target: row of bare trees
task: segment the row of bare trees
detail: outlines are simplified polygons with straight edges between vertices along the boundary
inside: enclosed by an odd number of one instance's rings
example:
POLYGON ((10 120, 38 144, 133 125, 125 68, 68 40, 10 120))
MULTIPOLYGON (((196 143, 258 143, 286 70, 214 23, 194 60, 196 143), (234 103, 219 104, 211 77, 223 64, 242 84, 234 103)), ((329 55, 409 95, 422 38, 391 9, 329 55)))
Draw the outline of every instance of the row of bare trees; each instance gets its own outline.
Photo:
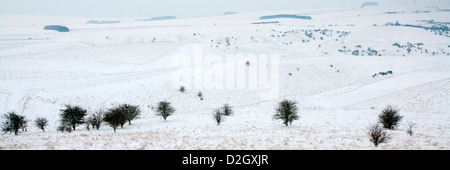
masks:
MULTIPOLYGON (((70 132, 80 125, 85 124, 87 129, 99 129, 103 123, 108 125, 113 128, 115 133, 118 127, 122 128, 126 123, 131 124, 132 120, 139 118, 141 112, 138 105, 123 104, 112 107, 106 111, 100 110, 92 114, 86 118, 87 114, 87 110, 79 106, 65 105, 66 108, 62 110, 60 115, 61 119, 60 124, 57 128, 58 131, 65 132, 65 131, 70 132)), ((391 137, 387 134, 386 129, 392 130, 397 128, 403 116, 399 115, 399 110, 393 107, 389 106, 384 109, 378 117, 379 118, 378 122, 370 126, 368 134, 371 142, 376 146, 389 140, 391 137)), ((298 112, 297 102, 288 100, 283 100, 278 105, 273 116, 273 119, 281 120, 285 126, 291 125, 294 121, 299 119, 298 112)), ((5 132, 13 132, 16 136, 21 128, 25 132, 27 125, 27 121, 24 116, 18 115, 14 112, 10 112, 4 115, 6 121, 3 123, 2 130, 5 132)), ((230 116, 234 112, 229 104, 225 104, 221 107, 213 110, 212 117, 218 125, 225 120, 225 116, 230 116)), ((157 107, 151 109, 155 111, 157 116, 161 116, 165 120, 176 111, 171 105, 171 103, 166 101, 162 101, 157 104, 157 107)), ((48 124, 48 120, 42 117, 40 117, 35 120, 35 124, 37 127, 45 132, 45 128, 48 124)), ((414 132, 413 131, 414 123, 408 121, 408 126, 407 133, 412 136, 414 132)))

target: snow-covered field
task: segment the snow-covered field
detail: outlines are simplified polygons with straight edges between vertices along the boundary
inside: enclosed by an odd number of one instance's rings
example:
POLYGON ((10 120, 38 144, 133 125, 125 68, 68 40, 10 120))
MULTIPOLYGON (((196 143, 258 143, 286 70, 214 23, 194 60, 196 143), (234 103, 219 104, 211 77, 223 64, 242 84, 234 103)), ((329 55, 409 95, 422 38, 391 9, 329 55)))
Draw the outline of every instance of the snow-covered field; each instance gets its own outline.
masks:
POLYGON ((0 149, 264 149, 450 149, 450 36, 419 28, 384 25, 389 22, 416 25, 431 26, 423 20, 433 20, 437 22, 450 22, 450 11, 439 11, 448 7, 403 6, 399 7, 372 7, 349 9, 321 9, 298 11, 263 12, 157 21, 137 21, 133 18, 87 18, 44 16, 0 15, 0 115, 13 111, 29 119, 27 131, 17 135, 6 133, 0 135, 0 149), (208 75, 215 70, 214 64, 225 65, 225 60, 246 69, 242 72, 224 71, 238 75, 249 75, 248 71, 269 67, 252 60, 248 66, 237 54, 279 54, 278 70, 276 85, 272 86, 279 94, 270 98, 260 97, 268 90, 246 86, 242 89, 233 87, 217 89, 192 87, 181 93, 178 86, 173 86, 174 73, 180 72, 180 68, 173 59, 176 54, 184 53, 191 57, 197 48, 201 48, 204 57, 213 54, 224 57, 222 62, 193 64, 193 70, 200 69, 202 74, 191 74, 191 76, 208 75), (98 130, 87 131, 82 125, 70 133, 56 131, 60 119, 59 115, 65 104, 79 105, 87 109, 89 114, 123 103, 139 105, 142 112, 140 119, 135 120, 114 132, 111 127, 104 125, 98 130), (370 125, 377 122, 381 110, 388 105, 398 107, 403 118, 398 129, 387 131, 392 140, 375 147, 369 140, 367 133, 370 125), (279 102, 284 99, 294 100, 298 103, 300 119, 288 127, 272 117, 279 102), (157 117, 151 107, 164 100, 170 101, 177 112, 164 121, 161 117, 157 117), (218 126, 211 117, 212 111, 228 102, 233 107, 234 113, 218 126), (290 19, 258 20, 262 15, 291 14, 312 16, 312 20, 290 19), (50 121, 45 133, 32 123, 38 117, 45 117, 50 121), (65 25, 71 32, 61 32, 42 30, 45 25, 65 25), (93 20, 118 20, 122 22, 111 24, 87 24, 86 21, 93 20), (416 123, 413 137, 406 133, 407 121, 416 123), (411 51, 393 46, 394 42, 406 46, 411 43, 411 51), (393 74, 371 77, 372 75, 390 70, 393 74), (250 24, 262 21, 280 21, 272 24, 250 24), (377 50, 377 55, 368 55, 368 49, 377 50), (196 95, 200 90, 203 95, 203 101, 196 95), (352 55, 353 50, 359 50, 359 56, 352 55), (228 53, 235 57, 225 57, 228 53), (389 14, 391 10, 399 13, 389 14))

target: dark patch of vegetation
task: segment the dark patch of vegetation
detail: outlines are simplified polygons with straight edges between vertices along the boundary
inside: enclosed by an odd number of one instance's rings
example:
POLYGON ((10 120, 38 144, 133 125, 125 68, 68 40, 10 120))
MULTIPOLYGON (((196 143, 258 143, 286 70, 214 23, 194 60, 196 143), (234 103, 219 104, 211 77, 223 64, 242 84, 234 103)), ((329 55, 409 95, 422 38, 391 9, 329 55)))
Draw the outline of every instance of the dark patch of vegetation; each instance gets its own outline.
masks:
POLYGON ((44 30, 54 30, 60 32, 67 32, 71 31, 65 26, 57 25, 48 25, 44 27, 44 30))
POLYGON ((185 91, 185 87, 183 86, 181 86, 179 90, 180 92, 184 93, 185 91))
POLYGON ((116 106, 116 107, 110 109, 104 114, 103 121, 107 123, 108 125, 114 129, 114 132, 116 132, 116 130, 120 125, 123 129, 123 126, 126 122, 127 120, 123 110, 120 106, 116 106))
POLYGON ((225 116, 229 116, 233 114, 234 111, 233 111, 231 106, 228 104, 223 104, 225 105, 221 108, 223 113, 225 116))
POLYGON ((373 75, 371 76, 374 78, 378 76, 385 76, 389 74, 393 75, 392 74, 394 73, 390 70, 386 72, 380 72, 373 75))
POLYGON ((161 116, 166 122, 167 117, 171 116, 176 110, 172 107, 170 102, 165 101, 161 101, 160 103, 159 101, 157 108, 155 108, 156 115, 159 116, 161 116))
POLYGON ((272 15, 262 16, 261 15, 260 20, 269 19, 285 18, 300 19, 305 19, 310 20, 312 19, 311 16, 303 16, 299 15, 283 14, 279 14, 277 15, 272 15))
POLYGON ((387 129, 395 129, 398 127, 399 123, 403 117, 399 115, 399 110, 391 106, 387 106, 386 108, 382 110, 382 112, 379 116, 379 122, 382 123, 383 127, 387 129))
POLYGON ((25 116, 19 115, 12 111, 13 112, 8 112, 8 113, 4 115, 5 122, 3 122, 2 127, 2 131, 6 133, 9 132, 14 132, 15 135, 18 135, 20 129, 22 129, 23 132, 26 127, 27 127, 27 122, 25 118, 25 116))
POLYGON ((85 118, 87 110, 83 109, 82 107, 78 106, 65 105, 66 109, 61 110, 61 114, 60 115, 61 119, 61 123, 67 125, 71 126, 75 131, 76 127, 76 126, 81 124, 85 123, 84 116, 85 118))
POLYGON ((48 126, 48 120, 42 117, 40 117, 35 120, 35 125, 40 129, 45 132, 45 127, 48 126))
POLYGON ((298 114, 297 116, 298 109, 296 105, 298 103, 294 101, 284 100, 283 101, 279 103, 278 107, 276 109, 276 113, 277 114, 273 115, 273 119, 279 119, 283 121, 283 125, 284 124, 287 126, 291 124, 294 120, 298 120, 299 118, 298 114))

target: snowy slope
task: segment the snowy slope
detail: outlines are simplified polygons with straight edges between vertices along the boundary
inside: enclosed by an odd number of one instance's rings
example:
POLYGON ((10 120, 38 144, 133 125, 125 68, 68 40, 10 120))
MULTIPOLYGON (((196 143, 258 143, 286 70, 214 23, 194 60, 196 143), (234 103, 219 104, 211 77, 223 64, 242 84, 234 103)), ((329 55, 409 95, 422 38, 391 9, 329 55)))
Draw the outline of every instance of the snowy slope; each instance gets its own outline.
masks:
POLYGON ((425 24, 420 20, 450 21, 450 13, 418 6, 402 7, 371 7, 352 9, 320 9, 297 11, 258 12, 229 15, 157 21, 137 21, 133 18, 87 18, 44 16, 0 16, 0 114, 15 111, 30 120, 28 131, 15 136, 11 134, 0 134, 0 149, 448 149, 450 145, 449 83, 450 79, 450 38, 430 31, 418 28, 385 26, 384 23, 397 21, 410 24, 425 24), (267 93, 266 89, 238 88, 212 89, 204 88, 188 88, 184 94, 172 85, 172 78, 180 69, 173 59, 180 52, 192 57, 201 46, 203 57, 213 53, 224 58, 211 63, 192 64, 192 70, 201 69, 192 79, 216 71, 214 66, 226 63, 248 69, 235 75, 248 75, 250 70, 265 68, 261 61, 253 60, 245 67, 247 59, 239 58, 238 54, 276 54, 280 55, 279 66, 277 96, 269 99, 261 98, 261 94, 267 93), (80 105, 87 109, 89 114, 122 103, 139 105, 142 111, 141 118, 114 133, 111 127, 103 125, 100 130, 87 131, 81 127, 71 133, 56 132, 60 111, 65 104, 80 105), (387 104, 397 106, 404 117, 398 130, 389 130, 392 140, 375 148, 367 136, 368 126, 377 121, 378 115, 387 104), (272 118, 276 106, 283 98, 298 101, 300 119, 288 127, 272 118), (212 119, 212 110, 228 102, 236 112, 218 127, 212 119), (155 115, 151 107, 161 100, 170 101, 177 111, 165 121, 155 115), (250 24, 261 21, 258 17, 275 14, 294 14, 311 16, 313 20, 283 19, 272 19, 266 21, 279 21, 279 24, 250 24), (368 48, 378 50, 382 56, 354 55, 339 50, 367 50, 368 48), (41 116, 49 119, 49 126, 44 133, 33 125, 32 121, 41 116), (72 30, 67 33, 43 30, 44 25, 63 25, 72 30), (416 134, 412 137, 406 134, 407 120, 416 123, 416 134), (119 24, 86 24, 91 19, 100 20, 121 20, 119 24), (410 53, 403 49, 393 46, 394 42, 402 45, 424 43, 414 47, 410 53), (373 74, 393 70, 393 75, 372 77, 373 74), (430 10, 430 13, 414 13, 418 10, 430 10), (203 101, 196 95, 200 90, 203 95, 203 101), (390 11, 402 11, 398 14, 386 14, 390 11), (228 60, 224 59, 227 54, 234 55, 228 60), (312 38, 308 37, 305 33, 312 33, 312 38))

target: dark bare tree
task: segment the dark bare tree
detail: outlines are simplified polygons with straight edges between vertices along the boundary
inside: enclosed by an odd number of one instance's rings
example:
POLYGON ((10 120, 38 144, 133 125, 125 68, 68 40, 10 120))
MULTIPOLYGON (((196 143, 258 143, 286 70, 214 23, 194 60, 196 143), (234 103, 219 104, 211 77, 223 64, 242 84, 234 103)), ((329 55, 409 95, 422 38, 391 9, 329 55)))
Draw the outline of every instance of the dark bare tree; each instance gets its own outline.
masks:
POLYGON ((48 126, 48 120, 42 117, 40 117, 35 120, 35 124, 37 127, 45 132, 45 127, 48 126))
POLYGON ((217 125, 220 125, 221 122, 223 122, 225 117, 223 116, 225 116, 223 112, 222 113, 221 109, 216 109, 214 110, 212 116, 213 114, 213 119, 216 121, 217 125))
POLYGON ((97 112, 93 114, 89 117, 87 122, 89 122, 89 123, 92 127, 93 128, 94 128, 98 130, 100 127, 103 121, 104 113, 104 111, 102 110, 98 110, 97 112))
POLYGON ((377 147, 379 144, 387 142, 387 141, 389 138, 389 137, 383 128, 377 123, 370 126, 368 134, 371 142, 377 147))

